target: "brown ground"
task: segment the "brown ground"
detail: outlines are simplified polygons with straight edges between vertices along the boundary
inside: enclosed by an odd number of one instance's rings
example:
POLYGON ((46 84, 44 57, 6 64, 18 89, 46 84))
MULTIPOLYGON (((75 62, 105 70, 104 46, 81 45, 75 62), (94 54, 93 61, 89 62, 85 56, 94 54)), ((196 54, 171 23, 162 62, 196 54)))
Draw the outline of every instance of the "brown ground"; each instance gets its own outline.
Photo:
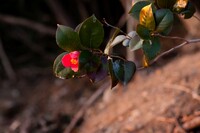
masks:
POLYGON ((198 125, 194 127, 200 126, 199 116, 200 106, 200 98, 199 94, 200 84, 200 64, 199 60, 200 56, 200 53, 196 53, 192 54, 181 56, 175 59, 165 66, 158 68, 149 68, 149 70, 144 70, 143 72, 139 72, 135 77, 133 81, 129 84, 125 90, 121 87, 113 91, 109 90, 105 93, 103 99, 97 104, 87 111, 87 115, 85 117, 85 121, 81 127, 80 133, 130 133, 167 133, 176 132, 173 130, 180 130, 179 132, 181 133, 191 128, 194 129, 193 127, 188 127, 183 124, 187 123, 183 120, 187 115, 191 115, 198 114, 191 119, 198 118, 198 125), (150 75, 146 75, 147 72, 150 72, 150 75), (186 129, 181 129, 180 127, 184 128, 186 129))
MULTIPOLYGON (((197 45, 192 46, 186 46, 184 54, 170 60, 167 64, 160 66, 159 65, 142 70, 137 73, 131 83, 126 87, 119 86, 112 90, 108 88, 100 99, 87 109, 82 122, 80 121, 74 131, 76 133, 186 133, 184 132, 197 133, 200 131, 200 98, 199 94, 200 86, 200 61, 199 63, 200 54, 197 45)), ((8 98, 1 99, 1 129, 2 133, 62 133, 64 129, 69 123, 71 119, 81 107, 94 92, 96 89, 95 87, 91 88, 92 84, 87 80, 73 80, 63 81, 63 80, 47 78, 48 79, 35 83, 38 85, 32 87, 26 91, 21 87, 23 94, 14 94, 18 92, 13 92, 13 96, 8 98)))
MULTIPOLYGON (((185 132, 194 133, 200 133, 200 69, 200 61, 199 63, 200 56, 198 43, 197 45, 185 46, 179 53, 177 57, 176 53, 172 54, 173 59, 168 62, 164 59, 158 61, 158 65, 138 72, 133 80, 124 90, 122 86, 118 86, 115 90, 107 90, 100 101, 88 110, 84 119, 85 120, 80 129, 79 133, 187 133, 185 132)), ((199 37, 199 23, 195 19, 183 21, 186 28, 186 32, 173 31, 174 34, 181 33, 186 35, 186 38, 192 36, 199 37)), ((165 41, 168 45, 173 43, 165 41)), ((179 44, 176 41, 175 44, 179 44)))
MULTIPOLYGON (((196 133, 200 132, 200 60, 200 48, 197 43, 196 45, 186 46, 180 51, 178 55, 172 54, 173 58, 159 60, 157 64, 151 67, 138 72, 128 86, 124 87, 120 85, 113 90, 107 89, 104 93, 91 107, 87 108, 86 112, 82 119, 79 121, 73 133, 187 133, 196 133)), ((8 81, 1 81, 0 98, 0 133, 62 133, 76 113, 87 100, 98 88, 94 86, 86 79, 75 79, 65 81, 55 78, 52 74, 52 70, 47 71, 43 76, 38 71, 37 77, 29 76, 34 73, 33 69, 28 68, 17 72, 25 74, 15 83, 11 83, 8 81), (36 78, 39 80, 32 80, 36 78)))

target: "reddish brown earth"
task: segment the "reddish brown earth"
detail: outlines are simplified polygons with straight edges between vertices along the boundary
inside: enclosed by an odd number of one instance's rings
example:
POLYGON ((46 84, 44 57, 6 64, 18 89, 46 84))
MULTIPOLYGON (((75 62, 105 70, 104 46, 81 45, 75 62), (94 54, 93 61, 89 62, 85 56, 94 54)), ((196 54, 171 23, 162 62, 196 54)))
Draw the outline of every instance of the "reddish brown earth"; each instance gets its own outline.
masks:
MULTIPOLYGON (((159 62, 163 65, 156 65, 138 72, 128 86, 124 87, 119 85, 114 90, 106 89, 102 97, 101 97, 87 109, 82 121, 79 125, 74 132, 79 133, 183 133, 187 132, 192 133, 198 133, 200 130, 200 98, 199 94, 200 88, 200 56, 198 44, 184 47, 183 52, 174 58, 169 60, 166 64, 162 64, 163 60, 159 62)), ((62 133, 69 123, 71 119, 97 88, 94 87, 87 79, 67 80, 68 81, 60 80, 52 77, 32 84, 32 86, 28 86, 18 83, 16 87, 22 86, 17 92, 11 84, 10 90, 1 89, 1 94, 2 96, 0 100, 1 109, 0 118, 0 128, 2 133, 62 133)), ((8 87, 6 83, 4 83, 4 88, 8 87)))
MULTIPOLYGON (((200 43, 186 46, 180 51, 178 53, 170 54, 170 58, 161 58, 155 65, 137 72, 131 83, 124 87, 119 85, 113 90, 107 88, 103 95, 88 108, 82 118, 74 129, 73 133, 200 133, 200 56, 200 43)), ((23 73, 18 81, 14 83, 7 81, 1 81, 0 98, 0 133, 62 133, 69 124, 73 117, 86 102, 89 98, 98 88, 93 85, 86 79, 59 80, 52 75, 52 71, 50 68, 43 76, 40 71, 38 74, 34 74, 36 70, 28 68, 17 71, 17 75, 23 73)), ((194 35, 198 38, 198 30, 191 31, 188 35, 194 35)), ((187 21, 186 28, 191 22, 187 21)), ((195 27, 199 28, 198 23, 195 27)), ((192 36, 185 36, 190 38, 192 36)))
POLYGON ((191 129, 191 133, 196 131, 194 130, 200 131, 197 127, 200 127, 200 98, 199 94, 200 84, 200 61, 199 63, 200 56, 200 52, 183 55, 174 59, 164 66, 157 68, 150 68, 138 73, 130 84, 124 89, 122 87, 118 87, 114 90, 107 90, 104 94, 103 98, 96 104, 88 110, 83 124, 80 129, 80 133, 149 133, 169 133, 174 132, 179 133, 183 133, 191 129), (197 125, 191 127, 187 125, 190 121, 196 119, 197 118, 197 125), (192 118, 184 120, 188 115, 192 118))

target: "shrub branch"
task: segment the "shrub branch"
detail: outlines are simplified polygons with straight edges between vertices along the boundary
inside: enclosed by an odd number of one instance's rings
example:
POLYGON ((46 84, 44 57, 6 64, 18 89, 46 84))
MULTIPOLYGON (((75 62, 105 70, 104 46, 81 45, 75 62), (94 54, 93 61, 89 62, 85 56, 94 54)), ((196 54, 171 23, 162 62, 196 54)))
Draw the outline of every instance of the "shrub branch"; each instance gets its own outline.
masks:
MULTIPOLYGON (((200 42, 200 39, 195 39, 187 40, 183 39, 182 37, 182 40, 186 40, 185 41, 179 45, 176 46, 164 52, 159 55, 151 62, 150 61, 150 65, 154 63, 159 59, 165 55, 166 55, 172 52, 177 49, 182 47, 186 45, 192 44, 200 42)), ((175 38, 173 37, 167 37, 173 39, 175 38)))

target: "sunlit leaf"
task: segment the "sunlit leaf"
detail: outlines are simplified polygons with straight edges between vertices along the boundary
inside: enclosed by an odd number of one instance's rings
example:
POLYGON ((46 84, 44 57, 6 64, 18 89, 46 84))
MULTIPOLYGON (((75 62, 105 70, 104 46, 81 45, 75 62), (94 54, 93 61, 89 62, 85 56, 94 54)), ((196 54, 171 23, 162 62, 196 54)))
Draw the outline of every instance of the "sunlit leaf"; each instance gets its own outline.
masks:
POLYGON ((175 4, 174 5, 173 10, 174 8, 174 11, 178 12, 178 13, 185 9, 188 3, 188 0, 177 0, 175 4))
POLYGON ((139 23, 145 27, 152 31, 155 29, 155 22, 153 13, 152 4, 150 4, 142 8, 140 12, 139 23))
POLYGON ((94 15, 90 17, 83 22, 79 28, 76 29, 79 29, 79 35, 81 42, 82 45, 87 48, 98 48, 101 44, 104 38, 104 31, 103 26, 97 18, 94 15))
POLYGON ((116 45, 120 43, 126 39, 126 36, 124 35, 120 35, 116 36, 116 37, 111 44, 110 47, 114 47, 116 45))
POLYGON ((155 17, 157 26, 156 27, 156 31, 159 33, 164 33, 162 34, 167 35, 170 31, 171 28, 169 27, 172 27, 174 19, 173 14, 169 9, 160 9, 155 12, 155 17))
POLYGON ((123 44, 123 46, 129 47, 131 51, 134 51, 141 48, 142 46, 142 42, 143 42, 141 38, 139 36, 136 31, 132 31, 128 33, 128 38, 124 40, 122 44, 123 44))
POLYGON ((161 47, 160 43, 159 38, 153 38, 155 39, 144 41, 143 42, 143 51, 145 56, 148 61, 150 61, 154 59, 159 53, 161 49, 161 47))
POLYGON ((135 19, 139 20, 139 17, 141 9, 146 6, 150 4, 152 2, 148 1, 138 1, 140 2, 135 2, 132 7, 130 11, 129 10, 129 14, 135 18, 135 19))
POLYGON ((75 32, 72 28, 61 25, 58 25, 56 32, 56 41, 59 47, 68 52, 69 52, 81 49, 80 39, 79 38, 78 33, 75 32))
POLYGON ((123 46, 128 47, 129 45, 130 39, 125 39, 122 43, 123 46))
POLYGON ((149 67, 149 61, 144 54, 143 59, 143 66, 145 67, 149 67))
POLYGON ((137 50, 142 48, 143 42, 144 41, 140 38, 139 37, 137 34, 133 39, 130 40, 129 45, 130 50, 133 51, 137 50))
POLYGON ((184 11, 181 12, 181 13, 184 17, 184 19, 188 19, 192 17, 196 11, 196 10, 193 4, 189 1, 188 4, 184 10, 184 11))
POLYGON ((133 37, 137 34, 136 31, 131 31, 128 33, 128 37, 133 37))

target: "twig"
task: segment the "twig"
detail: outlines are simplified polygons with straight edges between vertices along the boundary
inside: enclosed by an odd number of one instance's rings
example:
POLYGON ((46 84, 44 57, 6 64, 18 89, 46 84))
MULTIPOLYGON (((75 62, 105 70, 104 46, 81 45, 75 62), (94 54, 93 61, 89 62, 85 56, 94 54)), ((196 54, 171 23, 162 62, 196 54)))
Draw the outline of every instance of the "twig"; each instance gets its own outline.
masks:
POLYGON ((155 36, 163 38, 170 39, 179 40, 187 42, 188 40, 184 38, 173 36, 164 36, 158 33, 156 34, 152 34, 152 36, 155 36))
POLYGON ((130 39, 133 37, 128 36, 128 34, 123 31, 119 28, 108 23, 105 19, 104 17, 103 22, 105 24, 107 24, 105 25, 114 29, 118 30, 125 35, 129 37, 130 37, 130 39))
POLYGON ((160 122, 172 123, 170 124, 175 123, 176 119, 175 121, 175 118, 171 118, 161 117, 156 117, 156 120, 160 122))
POLYGON ((54 36, 55 34, 56 29, 51 27, 46 26, 37 22, 36 22, 22 18, 14 17, 15 16, 4 15, 0 14, 0 21, 6 23, 13 25, 16 25, 23 26, 36 31, 40 33, 49 35, 54 36))
POLYGON ((4 68, 6 72, 9 79, 13 81, 15 81, 16 80, 16 76, 15 72, 12 67, 10 62, 4 50, 1 38, 0 39, 0 58, 2 62, 4 68))
POLYGON ((194 15, 192 16, 197 19, 199 22, 200 20, 200 18, 194 15))
POLYGON ((191 95, 193 99, 195 99, 199 101, 200 101, 200 97, 196 92, 192 91, 189 89, 187 87, 175 84, 164 84, 164 86, 175 89, 182 91, 191 95))
POLYGON ((164 122, 172 124, 175 124, 177 128, 173 129, 176 130, 177 130, 181 132, 182 133, 186 133, 185 129, 182 127, 177 119, 178 118, 171 118, 161 117, 157 117, 156 120, 160 122, 164 122))
POLYGON ((189 121, 184 123, 183 126, 184 129, 189 130, 193 129, 200 126, 200 117, 198 117, 200 116, 196 117, 189 121))
POLYGON ((78 112, 77 112, 72 120, 68 126, 64 131, 64 133, 71 133, 71 132, 74 128, 76 125, 78 121, 84 114, 87 108, 91 106, 98 98, 104 91, 104 90, 108 88, 109 84, 109 82, 105 82, 104 84, 99 87, 101 88, 97 88, 99 89, 95 92, 94 93, 86 102, 78 112))
POLYGON ((183 127, 182 127, 176 117, 175 122, 175 123, 181 133, 187 133, 183 127))
POLYGON ((164 52, 159 55, 151 62, 150 61, 150 65, 154 63, 159 59, 165 55, 166 55, 172 52, 177 49, 186 45, 200 42, 200 39, 194 39, 190 40, 185 40, 185 42, 181 43, 181 44, 174 47, 164 52))

